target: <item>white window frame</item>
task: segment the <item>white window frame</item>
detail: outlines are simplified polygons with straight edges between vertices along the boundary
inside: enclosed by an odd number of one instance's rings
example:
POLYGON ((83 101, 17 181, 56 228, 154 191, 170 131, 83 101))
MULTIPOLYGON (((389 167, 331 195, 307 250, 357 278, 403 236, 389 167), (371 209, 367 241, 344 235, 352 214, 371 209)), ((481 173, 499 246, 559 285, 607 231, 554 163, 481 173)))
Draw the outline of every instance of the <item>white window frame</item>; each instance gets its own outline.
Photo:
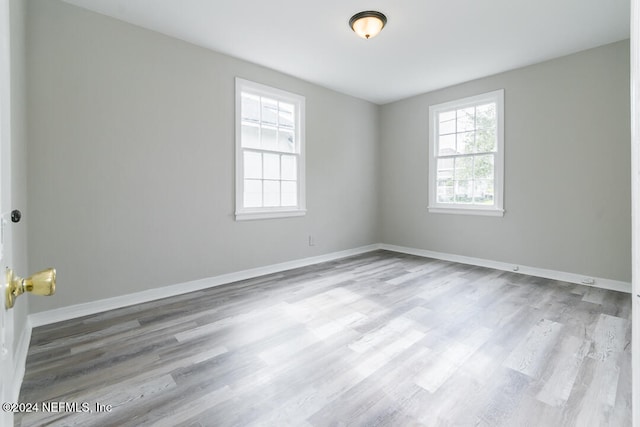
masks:
MULTIPOLYGON (((235 216, 236 220, 250 220, 302 216, 306 214, 305 182, 305 100, 303 96, 240 78, 236 77, 235 81, 236 103, 235 129, 236 137, 236 147, 235 151, 236 161, 236 205, 235 216), (241 105, 243 92, 247 92, 255 95, 262 96, 275 100, 293 104, 295 109, 295 131, 294 136, 297 149, 295 153, 288 153, 297 155, 297 206, 283 207, 257 207, 248 208, 244 207, 244 153, 247 149, 242 147, 242 118, 241 105)), ((280 151, 274 151, 255 149, 249 149, 253 151, 280 153, 280 151)))
POLYGON ((464 214, 494 216, 504 216, 504 210, 504 89, 429 106, 429 198, 428 211, 431 213, 464 214), (447 203, 437 202, 437 159, 444 156, 438 156, 438 145, 439 127, 438 114, 485 103, 496 102, 496 126, 497 150, 494 156, 494 204, 489 206, 477 204, 447 203))

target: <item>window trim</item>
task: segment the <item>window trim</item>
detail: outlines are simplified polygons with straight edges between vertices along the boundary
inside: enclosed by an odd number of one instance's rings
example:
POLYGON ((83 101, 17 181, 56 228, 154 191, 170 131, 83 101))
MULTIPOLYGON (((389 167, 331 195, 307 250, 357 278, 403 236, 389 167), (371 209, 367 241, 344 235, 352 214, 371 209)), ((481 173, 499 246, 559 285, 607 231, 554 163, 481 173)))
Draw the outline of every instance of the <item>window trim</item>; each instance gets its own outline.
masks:
POLYGON ((236 77, 235 82, 235 215, 236 221, 302 216, 306 214, 305 173, 305 97, 276 88, 236 77), (297 153, 297 185, 298 191, 297 206, 247 208, 243 207, 244 193, 244 163, 242 141, 242 118, 241 104, 243 91, 281 101, 294 104, 296 110, 295 121, 295 135, 298 149, 297 153))
POLYGON ((504 208, 504 88, 494 91, 429 106, 429 183, 428 187, 429 195, 428 212, 433 213, 481 215, 488 216, 504 216, 504 208), (480 104, 486 102, 496 102, 496 127, 497 149, 494 160, 494 206, 470 205, 437 202, 437 161, 436 142, 439 124, 434 122, 438 113, 480 104))

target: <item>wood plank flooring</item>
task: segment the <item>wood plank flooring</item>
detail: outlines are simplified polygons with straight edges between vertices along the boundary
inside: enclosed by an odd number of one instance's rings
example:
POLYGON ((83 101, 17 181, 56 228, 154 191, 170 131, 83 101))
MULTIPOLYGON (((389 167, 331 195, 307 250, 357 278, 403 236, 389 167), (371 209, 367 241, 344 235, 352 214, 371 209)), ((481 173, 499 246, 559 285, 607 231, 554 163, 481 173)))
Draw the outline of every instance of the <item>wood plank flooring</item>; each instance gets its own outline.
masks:
POLYGON ((98 426, 365 426, 631 426, 631 297, 626 294, 489 269, 382 251, 375 252, 240 282, 34 329, 19 402, 65 402, 71 405, 61 411, 17 414, 16 426, 69 425, 98 426), (97 404, 113 406, 109 412, 95 410, 97 404))

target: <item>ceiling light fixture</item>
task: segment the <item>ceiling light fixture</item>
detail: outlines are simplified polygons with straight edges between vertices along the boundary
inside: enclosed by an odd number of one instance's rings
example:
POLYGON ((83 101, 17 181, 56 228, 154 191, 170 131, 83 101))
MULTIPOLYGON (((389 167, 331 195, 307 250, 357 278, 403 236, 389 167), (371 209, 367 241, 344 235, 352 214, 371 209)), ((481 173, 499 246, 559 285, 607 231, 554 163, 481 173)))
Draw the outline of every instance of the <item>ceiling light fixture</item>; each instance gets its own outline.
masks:
POLYGON ((353 15, 349 21, 349 26, 361 37, 367 39, 375 37, 384 27, 387 21, 386 15, 376 11, 364 11, 353 15))

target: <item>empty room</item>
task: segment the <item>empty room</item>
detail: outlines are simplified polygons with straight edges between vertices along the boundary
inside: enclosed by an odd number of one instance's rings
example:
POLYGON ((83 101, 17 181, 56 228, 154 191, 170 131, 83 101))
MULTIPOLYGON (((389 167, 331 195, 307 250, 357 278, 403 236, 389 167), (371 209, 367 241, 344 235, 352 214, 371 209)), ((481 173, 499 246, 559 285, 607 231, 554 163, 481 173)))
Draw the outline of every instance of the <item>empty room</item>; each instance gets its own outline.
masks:
POLYGON ((0 318, 1 426, 581 426, 640 426, 638 337, 640 289, 640 108, 639 0, 514 2, 509 0, 427 2, 421 0, 389 1, 13 0, 0 0, 2 17, 0 133, 0 256, 3 266, 0 318))

